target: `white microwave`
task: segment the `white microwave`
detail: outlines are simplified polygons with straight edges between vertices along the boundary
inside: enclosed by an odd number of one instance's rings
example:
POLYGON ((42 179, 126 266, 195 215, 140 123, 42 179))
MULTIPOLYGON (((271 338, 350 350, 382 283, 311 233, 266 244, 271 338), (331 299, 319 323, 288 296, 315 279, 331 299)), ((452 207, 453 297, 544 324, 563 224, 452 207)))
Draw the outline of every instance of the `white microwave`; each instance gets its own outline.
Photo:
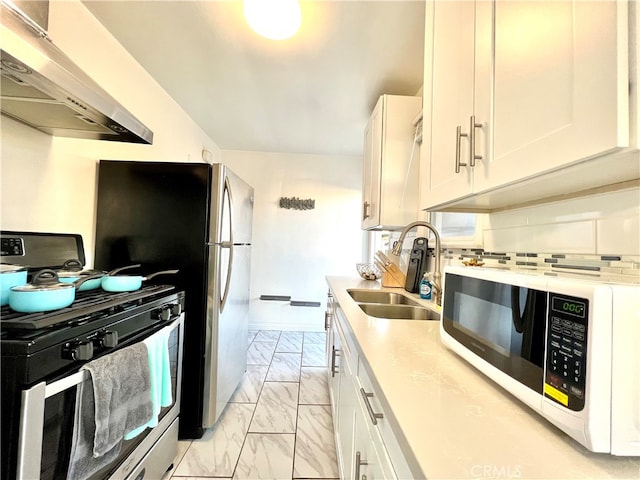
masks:
POLYGON ((623 456, 640 456, 640 285, 555 276, 536 272, 528 273, 486 268, 447 266, 444 273, 443 311, 440 332, 443 343, 478 369, 574 439, 591 451, 623 456))

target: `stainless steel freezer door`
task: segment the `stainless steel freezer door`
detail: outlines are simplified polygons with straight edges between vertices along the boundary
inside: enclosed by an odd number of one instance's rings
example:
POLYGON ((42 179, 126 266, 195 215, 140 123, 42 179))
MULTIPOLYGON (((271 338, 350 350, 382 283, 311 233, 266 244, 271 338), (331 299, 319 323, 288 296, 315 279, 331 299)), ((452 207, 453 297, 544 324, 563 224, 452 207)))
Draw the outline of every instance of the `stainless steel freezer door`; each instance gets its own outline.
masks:
POLYGON ((220 164, 214 164, 212 172, 212 184, 209 241, 211 243, 218 243, 229 242, 235 244, 250 244, 252 232, 253 202, 254 189, 227 167, 220 164))
POLYGON ((203 427, 208 428, 214 424, 240 382, 247 367, 247 342, 249 317, 250 283, 250 255, 251 247, 247 245, 209 245, 209 270, 210 274, 207 299, 207 322, 205 352, 203 427), (228 283, 224 305, 222 305, 222 287, 228 283))

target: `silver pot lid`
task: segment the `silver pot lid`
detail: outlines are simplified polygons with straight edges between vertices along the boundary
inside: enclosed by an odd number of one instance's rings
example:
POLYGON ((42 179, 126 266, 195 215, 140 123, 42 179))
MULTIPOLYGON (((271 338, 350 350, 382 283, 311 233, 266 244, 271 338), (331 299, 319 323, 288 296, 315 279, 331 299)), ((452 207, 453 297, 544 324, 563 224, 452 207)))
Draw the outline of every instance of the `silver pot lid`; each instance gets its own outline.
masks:
POLYGON ((93 276, 100 276, 100 275, 104 276, 104 272, 94 270, 72 271, 59 270, 57 273, 59 278, 70 278, 79 279, 84 277, 93 276))
POLYGON ((27 267, 22 266, 18 265, 4 264, 0 264, 0 274, 5 273, 13 273, 27 270, 27 267))
POLYGON ((46 269, 36 273, 29 284, 11 287, 12 291, 20 292, 43 291, 49 291, 70 289, 75 289, 76 287, 74 283, 65 283, 59 282, 58 274, 54 270, 46 269))
POLYGON ((77 279, 88 276, 100 275, 104 275, 104 272, 99 271, 95 270, 83 269, 83 264, 79 260, 75 259, 71 259, 64 262, 63 267, 56 272, 60 278, 72 278, 77 279))

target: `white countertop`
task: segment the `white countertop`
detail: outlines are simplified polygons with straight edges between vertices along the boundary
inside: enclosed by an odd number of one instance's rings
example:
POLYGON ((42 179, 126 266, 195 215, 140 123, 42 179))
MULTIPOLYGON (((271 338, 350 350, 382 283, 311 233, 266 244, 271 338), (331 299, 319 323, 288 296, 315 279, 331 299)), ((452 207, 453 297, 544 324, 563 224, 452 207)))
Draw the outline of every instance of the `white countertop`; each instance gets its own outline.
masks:
MULTIPOLYGON (((406 453, 405 457, 413 471, 420 471, 428 479, 517 478, 544 479, 574 479, 597 478, 640 479, 640 457, 620 457, 591 453, 441 344, 438 321, 379 319, 365 315, 347 292, 347 288, 370 289, 408 293, 402 289, 381 287, 378 281, 366 281, 356 277, 326 277, 335 297, 346 315, 360 355, 366 360, 383 395, 382 404, 389 407, 391 426, 406 453)), ((418 295, 409 295, 420 301, 418 295)), ((440 308, 431 303, 431 309, 440 308)))

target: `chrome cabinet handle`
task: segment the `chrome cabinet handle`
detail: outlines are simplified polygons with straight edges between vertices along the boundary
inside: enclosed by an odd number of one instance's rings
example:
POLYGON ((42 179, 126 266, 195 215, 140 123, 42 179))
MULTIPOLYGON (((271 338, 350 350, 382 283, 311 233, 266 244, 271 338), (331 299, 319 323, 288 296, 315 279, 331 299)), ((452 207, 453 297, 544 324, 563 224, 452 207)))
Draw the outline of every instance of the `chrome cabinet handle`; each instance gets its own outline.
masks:
POLYGON ((474 114, 470 118, 470 127, 469 138, 470 148, 469 163, 471 167, 475 167, 476 161, 483 159, 483 155, 476 155, 475 150, 476 146, 475 141, 475 128, 482 128, 482 123, 476 123, 474 114))
POLYGON ((339 350, 335 349, 334 345, 333 347, 332 345, 332 355, 331 370, 331 374, 332 378, 336 376, 334 375, 340 372, 335 369, 337 368, 336 361, 336 357, 340 355, 339 350))
POLYGON ((330 319, 332 318, 332 314, 328 311, 326 311, 325 314, 325 330, 328 330, 330 327, 330 319))
POLYGON ((369 401, 369 398, 371 398, 375 395, 372 393, 367 393, 364 388, 360 388, 360 391, 373 424, 377 426, 377 419, 381 419, 384 417, 382 413, 375 413, 372 406, 369 401))
MULTIPOLYGON (((354 478, 357 480, 361 479, 360 478, 360 467, 366 465, 368 465, 368 462, 361 459, 361 455, 360 451, 357 451, 355 455, 355 473, 354 478)), ((365 476, 362 477, 366 478, 365 476)))
POLYGON ((461 126, 457 126, 456 133, 456 146, 455 169, 455 173, 460 173, 460 166, 467 166, 467 163, 461 163, 460 159, 461 139, 463 137, 467 137, 467 134, 461 132, 461 126))
POLYGON ((370 206, 370 203, 366 201, 365 201, 363 205, 363 221, 370 217, 369 213, 368 215, 368 210, 370 206))

